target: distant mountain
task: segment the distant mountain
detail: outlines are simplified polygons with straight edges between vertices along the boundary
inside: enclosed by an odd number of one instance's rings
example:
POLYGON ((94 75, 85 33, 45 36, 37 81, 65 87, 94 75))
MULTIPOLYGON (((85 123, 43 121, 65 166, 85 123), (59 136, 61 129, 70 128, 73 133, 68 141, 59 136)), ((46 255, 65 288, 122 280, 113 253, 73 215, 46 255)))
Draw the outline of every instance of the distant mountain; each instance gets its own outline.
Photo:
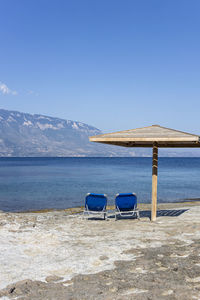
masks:
MULTIPOLYGON (((33 115, 27 113, 23 113, 15 111, 11 111, 0 109, 0 157, 23 157, 27 156, 32 157, 43 157, 47 156, 70 157, 84 157, 91 156, 95 157, 102 156, 114 157, 121 156, 152 156, 152 149, 148 148, 129 148, 100 144, 89 142, 88 137, 102 133, 100 130, 94 127, 80 122, 51 117, 37 114, 33 115)), ((192 150, 184 149, 163 149, 158 151, 160 156, 200 156, 200 153, 199 149, 192 150)))
POLYGON ((97 134, 101 134, 100 130, 92 126, 79 122, 51 117, 37 114, 33 115, 27 113, 23 113, 15 111, 11 111, 0 109, 0 156, 13 156, 17 157, 32 156, 124 156, 130 156, 131 151, 126 151, 127 149, 99 144, 89 142, 88 137, 97 134))

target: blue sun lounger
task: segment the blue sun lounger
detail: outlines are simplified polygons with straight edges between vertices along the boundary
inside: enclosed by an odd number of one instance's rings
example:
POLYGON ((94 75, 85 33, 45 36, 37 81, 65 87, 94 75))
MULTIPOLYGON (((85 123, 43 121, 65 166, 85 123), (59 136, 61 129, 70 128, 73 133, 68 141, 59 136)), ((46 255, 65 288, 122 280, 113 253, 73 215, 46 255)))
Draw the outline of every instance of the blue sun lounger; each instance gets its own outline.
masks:
POLYGON ((103 194, 99 194, 89 193, 86 195, 85 202, 85 208, 83 214, 83 216, 87 215, 89 217, 90 213, 92 215, 98 215, 103 216, 104 221, 106 218, 107 220, 107 213, 106 209, 107 203, 107 195, 103 194))
POLYGON ((139 220, 140 216, 139 215, 139 211, 137 208, 137 198, 136 194, 132 193, 123 193, 119 194, 116 194, 115 203, 115 220, 117 220, 118 215, 123 216, 132 216, 136 215, 136 216, 139 220))

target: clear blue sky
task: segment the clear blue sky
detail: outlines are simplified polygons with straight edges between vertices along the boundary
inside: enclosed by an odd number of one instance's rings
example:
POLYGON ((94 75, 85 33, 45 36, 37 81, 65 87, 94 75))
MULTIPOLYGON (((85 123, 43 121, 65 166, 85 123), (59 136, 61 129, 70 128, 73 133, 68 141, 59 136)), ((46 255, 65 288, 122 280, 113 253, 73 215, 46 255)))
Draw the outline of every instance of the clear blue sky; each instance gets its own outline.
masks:
POLYGON ((25 112, 51 115, 67 119, 78 120, 95 126, 106 132, 141 127, 153 124, 158 124, 177 129, 200 133, 200 0, 169 0, 165 1, 157 0, 59 0, 0 0, 0 55, 1 59, 0 70, 0 107, 7 109, 25 112))

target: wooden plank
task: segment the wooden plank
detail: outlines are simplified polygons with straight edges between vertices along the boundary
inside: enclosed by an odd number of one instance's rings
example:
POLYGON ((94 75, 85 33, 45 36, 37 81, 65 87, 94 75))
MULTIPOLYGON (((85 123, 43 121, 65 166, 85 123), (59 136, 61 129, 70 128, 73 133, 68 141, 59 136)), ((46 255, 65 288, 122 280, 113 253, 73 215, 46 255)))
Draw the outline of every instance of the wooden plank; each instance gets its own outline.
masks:
POLYGON ((158 147, 156 143, 154 143, 153 148, 152 168, 152 200, 151 217, 151 221, 155 221, 156 220, 157 206, 157 178, 158 160, 158 147))
MULTIPOLYGON (((154 141, 148 142, 135 142, 125 141, 121 142, 117 141, 96 141, 94 142, 100 143, 112 145, 127 147, 137 147, 141 148, 146 147, 150 147, 152 148, 154 141)), ((178 142, 157 142, 159 148, 200 148, 200 143, 195 141, 196 142, 180 142, 176 141, 178 142)), ((90 139, 91 143, 93 140, 90 139)))
POLYGON ((193 137, 155 137, 127 137, 101 137, 96 136, 92 137, 89 137, 90 141, 99 142, 126 142, 130 141, 135 142, 191 142, 197 142, 199 141, 199 137, 191 136, 193 137))

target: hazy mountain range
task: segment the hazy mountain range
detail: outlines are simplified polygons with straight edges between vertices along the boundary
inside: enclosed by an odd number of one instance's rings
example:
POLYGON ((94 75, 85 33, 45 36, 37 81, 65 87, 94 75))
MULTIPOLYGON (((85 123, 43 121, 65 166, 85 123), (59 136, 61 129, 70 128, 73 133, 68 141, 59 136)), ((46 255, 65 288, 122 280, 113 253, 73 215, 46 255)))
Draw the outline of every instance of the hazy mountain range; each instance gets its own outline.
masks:
POLYGON ((41 115, 32 115, 27 113, 23 113, 15 111, 11 111, 0 109, 0 156, 12 156, 16 157, 33 156, 115 156, 130 155, 130 150, 126 152, 127 149, 93 143, 89 142, 88 137, 97 134, 101 134, 100 130, 92 126, 79 122, 67 120, 41 115))
MULTIPOLYGON (((89 142, 88 136, 91 136, 102 133, 100 130, 94 127, 80 122, 51 117, 37 114, 33 115, 27 113, 23 113, 15 111, 11 111, 0 109, 0 156, 4 157, 47 156, 93 156, 151 156, 151 149, 141 149, 127 148, 98 144, 89 142)), ((176 156, 180 154, 180 152, 163 150, 162 156, 176 156)), ((183 150, 180 155, 188 156, 188 151, 183 150)), ((199 156, 196 150, 196 155, 192 153, 193 156, 199 156)), ((189 156, 192 154, 189 151, 189 156)))

